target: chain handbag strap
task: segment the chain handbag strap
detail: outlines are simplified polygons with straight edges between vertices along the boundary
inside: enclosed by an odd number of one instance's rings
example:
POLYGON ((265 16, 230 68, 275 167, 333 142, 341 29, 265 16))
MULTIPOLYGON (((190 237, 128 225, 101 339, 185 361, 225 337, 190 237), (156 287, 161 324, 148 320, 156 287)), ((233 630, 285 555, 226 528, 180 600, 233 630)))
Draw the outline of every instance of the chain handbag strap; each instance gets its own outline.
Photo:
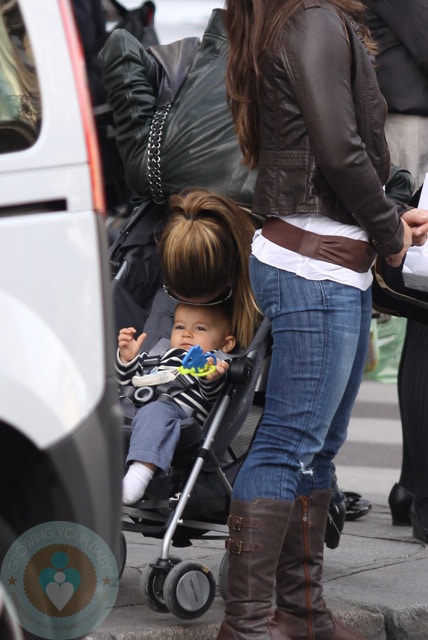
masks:
POLYGON ((148 173, 150 190, 153 201, 157 204, 163 204, 167 198, 162 186, 160 166, 161 162, 160 156, 161 144, 164 126, 172 103, 167 103, 157 108, 153 117, 150 128, 148 139, 148 173))

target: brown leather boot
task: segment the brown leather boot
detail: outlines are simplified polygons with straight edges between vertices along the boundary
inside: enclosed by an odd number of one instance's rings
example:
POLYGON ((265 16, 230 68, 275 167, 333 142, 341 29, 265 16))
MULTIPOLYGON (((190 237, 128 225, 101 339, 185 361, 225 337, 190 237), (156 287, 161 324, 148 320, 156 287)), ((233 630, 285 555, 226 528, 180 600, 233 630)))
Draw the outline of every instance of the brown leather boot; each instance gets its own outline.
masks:
POLYGON ((290 640, 289 636, 278 629, 272 613, 272 596, 274 587, 275 571, 294 502, 288 501, 264 499, 259 498, 251 502, 232 500, 228 521, 230 538, 225 543, 229 553, 228 588, 224 620, 220 628, 217 640, 290 640))
POLYGON ((296 499, 278 564, 276 576, 277 608, 275 612, 275 619, 279 628, 283 634, 287 634, 294 640, 367 640, 361 635, 349 630, 333 617, 327 608, 323 598, 322 576, 325 530, 330 501, 331 492, 327 490, 313 492, 308 498, 303 496, 296 499))

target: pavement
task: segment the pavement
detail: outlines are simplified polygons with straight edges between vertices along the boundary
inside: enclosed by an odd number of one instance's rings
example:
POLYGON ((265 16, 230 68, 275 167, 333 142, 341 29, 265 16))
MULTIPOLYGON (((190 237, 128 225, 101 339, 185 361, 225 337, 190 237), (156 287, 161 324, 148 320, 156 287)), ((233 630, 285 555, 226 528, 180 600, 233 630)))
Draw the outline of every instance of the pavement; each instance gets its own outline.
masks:
MULTIPOLYGON (((337 459, 338 478, 343 490, 356 491, 372 503, 371 512, 359 519, 346 522, 339 547, 333 550, 326 548, 324 567, 324 594, 328 606, 340 620, 361 633, 369 640, 428 640, 428 547, 421 541, 412 537, 412 527, 392 527, 387 498, 392 484, 398 480, 398 472, 401 460, 401 432, 394 384, 385 385, 375 382, 363 382, 350 425, 348 440, 337 459)), ((143 603, 140 587, 141 572, 160 555, 161 541, 143 537, 140 533, 126 532, 127 548, 126 566, 121 579, 116 605, 102 624, 88 636, 86 640, 177 640, 185 638, 215 640, 224 612, 224 602, 218 590, 210 609, 199 618, 187 621, 172 614, 153 611, 143 603)), ((209 567, 216 579, 224 552, 224 544, 222 539, 209 540, 199 539, 192 546, 178 549, 171 547, 171 554, 185 560, 195 560, 209 567)))

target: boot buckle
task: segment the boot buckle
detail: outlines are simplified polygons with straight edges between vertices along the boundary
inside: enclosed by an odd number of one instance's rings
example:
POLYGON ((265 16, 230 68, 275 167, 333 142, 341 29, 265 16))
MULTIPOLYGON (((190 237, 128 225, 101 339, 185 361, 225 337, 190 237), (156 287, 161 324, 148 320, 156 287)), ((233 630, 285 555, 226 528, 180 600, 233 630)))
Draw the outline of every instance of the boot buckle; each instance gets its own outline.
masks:
POLYGON ((227 521, 227 523, 230 529, 234 531, 240 531, 242 527, 243 520, 243 516, 239 516, 229 515, 227 521))
POLYGON ((241 555, 243 547, 243 541, 241 540, 236 540, 229 538, 225 540, 225 549, 231 553, 234 553, 238 555, 241 555))

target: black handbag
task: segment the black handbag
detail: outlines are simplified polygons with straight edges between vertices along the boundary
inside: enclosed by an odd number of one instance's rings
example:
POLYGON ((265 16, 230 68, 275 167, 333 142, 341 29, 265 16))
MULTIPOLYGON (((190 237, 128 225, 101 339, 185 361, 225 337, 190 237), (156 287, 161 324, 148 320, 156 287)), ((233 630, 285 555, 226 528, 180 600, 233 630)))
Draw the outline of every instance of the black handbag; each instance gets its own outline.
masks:
POLYGON ((123 327, 134 326, 138 333, 142 332, 152 306, 154 298, 163 281, 159 253, 156 242, 156 233, 161 230, 167 211, 165 206, 157 205, 151 200, 146 200, 135 208, 132 214, 120 231, 118 236, 111 246, 109 253, 112 278, 111 287, 115 326, 116 331, 123 327))
POLYGON ((391 267, 384 259, 378 258, 373 268, 373 281, 372 288, 373 306, 377 311, 391 315, 407 318, 421 323, 428 324, 428 292, 409 288, 404 285, 402 271, 402 265, 399 267, 391 267))
MULTIPOLYGON (((400 267, 391 267, 384 258, 378 257, 373 267, 372 301, 374 309, 379 312, 410 319, 421 323, 428 324, 428 292, 414 289, 405 286, 402 273, 404 261, 400 267)), ((414 180, 409 171, 398 167, 393 167, 388 181, 385 187, 386 193, 393 199, 400 203, 407 203, 417 208, 422 187, 414 193, 414 180)))

